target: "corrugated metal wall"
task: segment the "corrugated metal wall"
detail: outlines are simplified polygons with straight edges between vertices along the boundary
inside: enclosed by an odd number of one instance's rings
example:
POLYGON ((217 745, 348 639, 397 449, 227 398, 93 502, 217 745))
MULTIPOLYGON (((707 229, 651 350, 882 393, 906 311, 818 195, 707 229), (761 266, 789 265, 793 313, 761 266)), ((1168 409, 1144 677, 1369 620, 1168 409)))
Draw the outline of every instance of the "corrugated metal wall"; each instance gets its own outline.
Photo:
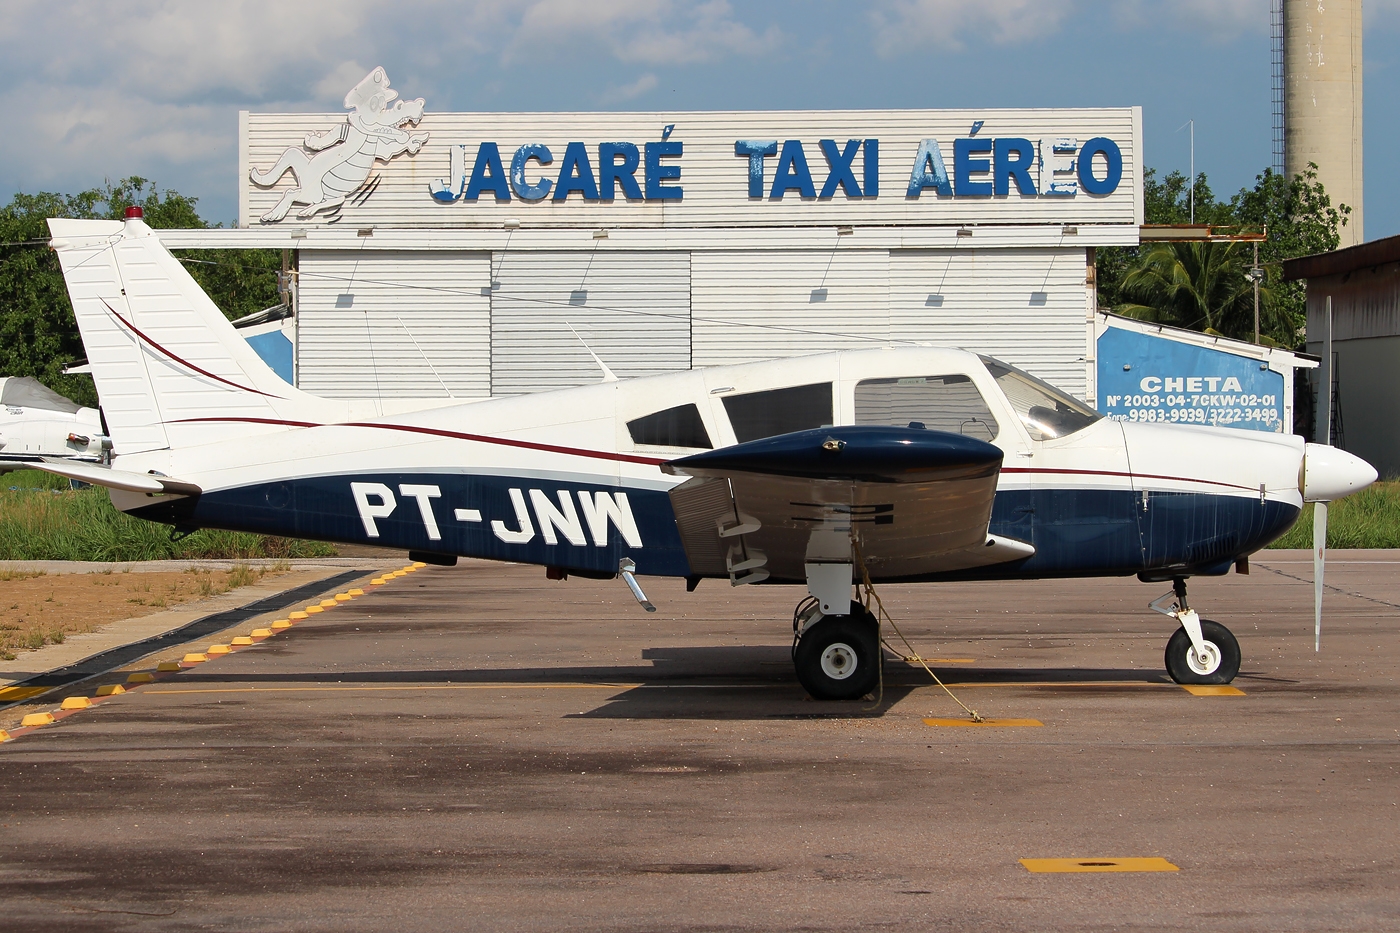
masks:
POLYGON ((491 388, 494 395, 510 395, 596 382, 601 374, 584 343, 620 378, 647 376, 691 368, 690 253, 683 251, 627 252, 580 251, 509 252, 494 253, 491 299, 491 388))
POLYGON ((1083 398, 1086 391, 1086 256, 1084 248, 1066 249, 965 250, 895 250, 890 253, 889 303, 892 333, 897 340, 964 348, 1000 358, 1083 398))
POLYGON ((307 392, 331 398, 385 398, 484 397, 491 393, 489 252, 411 251, 337 251, 305 250, 300 254, 298 330, 298 386, 307 392))

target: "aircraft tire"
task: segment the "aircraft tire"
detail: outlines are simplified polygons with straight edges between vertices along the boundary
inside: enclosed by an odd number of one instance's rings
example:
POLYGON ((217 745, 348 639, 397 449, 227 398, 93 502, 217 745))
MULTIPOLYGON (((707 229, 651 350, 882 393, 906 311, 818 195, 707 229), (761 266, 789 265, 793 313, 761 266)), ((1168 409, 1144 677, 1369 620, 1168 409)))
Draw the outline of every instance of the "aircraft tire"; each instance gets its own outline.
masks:
POLYGON ((858 604, 852 604, 854 614, 846 616, 827 616, 810 625, 803 633, 794 652, 794 662, 798 680, 810 695, 816 700, 857 700, 874 690, 879 681, 881 658, 878 639, 878 626, 874 618, 858 604))
POLYGON ((1211 620, 1202 619, 1201 623, 1203 636, 1210 662, 1204 667, 1192 662, 1194 654, 1189 636, 1183 628, 1178 628, 1169 640, 1165 653, 1165 663, 1168 674, 1175 683, 1187 685, 1228 685, 1238 673, 1241 662, 1241 652, 1237 640, 1225 626, 1211 620))

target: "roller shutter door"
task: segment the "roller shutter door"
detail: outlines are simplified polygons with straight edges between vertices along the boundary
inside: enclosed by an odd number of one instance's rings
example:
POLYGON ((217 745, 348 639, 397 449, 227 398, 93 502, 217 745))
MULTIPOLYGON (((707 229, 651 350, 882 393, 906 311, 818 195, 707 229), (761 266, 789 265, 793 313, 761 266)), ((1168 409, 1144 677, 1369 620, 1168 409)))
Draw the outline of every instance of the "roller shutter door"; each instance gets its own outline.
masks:
POLYGON ((695 367, 734 364, 837 350, 884 346, 890 339, 888 251, 880 250, 848 250, 837 245, 832 251, 698 251, 692 257, 694 360, 695 367))
POLYGON ((991 250, 896 250, 890 252, 890 308, 892 333, 899 341, 958 347, 995 356, 1082 398, 1086 391, 1087 292, 1085 250, 1038 248, 991 250))
POLYGON ((350 251, 304 250, 300 254, 297 359, 297 385, 306 392, 332 398, 400 398, 483 397, 489 394, 489 253, 452 251, 350 251))
POLYGON ((507 252, 495 254, 491 298, 492 393, 512 395, 598 382, 601 372, 589 353, 590 348, 619 378, 641 377, 691 368, 690 255, 684 251, 599 251, 507 252))

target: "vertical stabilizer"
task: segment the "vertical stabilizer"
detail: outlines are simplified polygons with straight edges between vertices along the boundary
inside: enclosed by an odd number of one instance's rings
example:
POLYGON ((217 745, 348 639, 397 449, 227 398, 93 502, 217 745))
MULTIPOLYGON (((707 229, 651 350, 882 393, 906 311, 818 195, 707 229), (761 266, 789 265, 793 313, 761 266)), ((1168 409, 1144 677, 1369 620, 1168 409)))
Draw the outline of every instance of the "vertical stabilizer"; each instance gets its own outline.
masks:
POLYGON ((289 421, 328 416, 325 401, 302 393, 279 378, 246 343, 179 262, 133 209, 125 222, 49 219, 53 247, 59 257, 114 447, 121 454, 183 446, 248 434, 287 429, 289 421))

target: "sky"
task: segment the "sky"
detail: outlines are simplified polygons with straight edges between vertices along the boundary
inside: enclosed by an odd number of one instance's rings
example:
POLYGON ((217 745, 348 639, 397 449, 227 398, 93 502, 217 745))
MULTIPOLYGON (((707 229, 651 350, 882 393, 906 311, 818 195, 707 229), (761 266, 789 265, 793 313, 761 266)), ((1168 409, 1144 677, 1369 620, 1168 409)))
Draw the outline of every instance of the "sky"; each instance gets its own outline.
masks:
MULTIPOLYGON (((401 0, 392 4, 355 0, 223 0, 213 3, 172 0, 6 0, 0 7, 0 75, 10 89, 12 133, 0 134, 0 194, 78 191, 134 174, 198 199, 202 216, 228 225, 236 220, 237 112, 339 112, 344 93, 377 64, 406 98, 425 97, 428 111, 622 111, 1143 106, 1146 166, 1186 172, 1191 159, 1187 120, 1195 120, 1195 162, 1219 196, 1236 192, 1272 163, 1269 0, 745 0, 401 0)), ((1365 239, 1400 234, 1400 180, 1383 169, 1400 139, 1400 0, 1365 0, 1365 239)))

